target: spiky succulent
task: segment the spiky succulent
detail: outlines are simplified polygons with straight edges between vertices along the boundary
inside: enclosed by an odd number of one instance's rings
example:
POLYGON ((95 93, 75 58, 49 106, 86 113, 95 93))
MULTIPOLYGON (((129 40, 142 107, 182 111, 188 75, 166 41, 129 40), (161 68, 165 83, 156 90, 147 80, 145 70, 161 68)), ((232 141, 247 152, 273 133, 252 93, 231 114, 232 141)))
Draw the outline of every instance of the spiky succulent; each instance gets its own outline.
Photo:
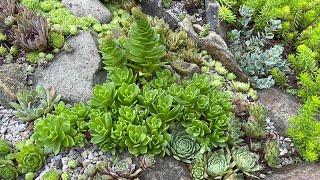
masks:
POLYGON ((1 0, 0 5, 0 29, 6 29, 6 27, 13 23, 5 23, 12 20, 9 19, 13 19, 15 14, 16 4, 16 0, 1 0))
POLYGON ((172 135, 172 137, 168 145, 167 154, 172 155, 175 159, 180 160, 186 163, 191 163, 199 154, 200 150, 200 146, 197 141, 193 136, 182 130, 176 130, 172 135))
POLYGON ((20 168, 21 172, 27 173, 30 172, 34 172, 38 170, 42 167, 44 160, 44 153, 42 148, 37 146, 33 144, 28 144, 30 145, 25 145, 16 155, 16 159, 19 165, 19 170, 20 168))
POLYGON ((47 21, 44 17, 36 15, 36 14, 25 8, 24 7, 22 11, 18 14, 16 18, 17 23, 18 24, 13 26, 13 30, 15 38, 15 44, 23 48, 24 50, 29 51, 34 51, 38 50, 43 51, 47 49, 49 38, 49 25, 47 21))
POLYGON ((140 156, 139 160, 139 164, 141 168, 145 170, 146 169, 153 167, 156 163, 155 157, 154 156, 146 155, 142 155, 144 156, 140 156))
POLYGON ((13 180, 17 179, 18 175, 18 172, 14 165, 12 161, 8 160, 0 159, 0 178, 2 179, 9 180, 13 180))
POLYGON ((0 140, 0 157, 3 156, 4 156, 10 153, 10 148, 8 144, 5 140, 1 139, 0 140))
POLYGON ((244 123, 243 128, 244 126, 244 131, 246 134, 248 136, 252 138, 259 138, 264 136, 264 131, 266 127, 266 121, 267 113, 263 106, 258 104, 254 104, 249 106, 249 116, 248 121, 244 123))
POLYGON ((259 157, 257 154, 253 153, 248 150, 244 148, 240 148, 236 149, 232 149, 232 157, 235 163, 237 169, 249 176, 253 176, 250 173, 258 171, 262 169, 262 165, 261 167, 258 163, 259 157))
POLYGON ((235 164, 231 160, 231 154, 229 150, 227 149, 220 149, 218 150, 213 152, 209 152, 206 159, 206 172, 210 177, 218 179, 220 178, 220 179, 224 177, 224 176, 232 173, 232 168, 233 168, 235 164))
POLYGON ((43 116, 52 111, 54 105, 60 101, 61 95, 56 92, 54 88, 48 89, 43 88, 45 87, 39 86, 34 89, 30 91, 26 90, 21 92, 17 94, 17 98, 19 103, 11 103, 11 107, 12 105, 16 110, 15 114, 20 120, 25 121, 31 121, 43 116))
POLYGON ((268 166, 273 167, 273 168, 277 167, 277 166, 279 162, 279 157, 280 153, 279 144, 277 141, 273 140, 268 140, 265 142, 264 151, 264 158, 267 162, 268 166))
POLYGON ((108 179, 133 179, 137 178, 142 170, 141 168, 137 168, 135 164, 132 163, 132 159, 130 158, 126 158, 126 159, 118 161, 117 160, 113 161, 103 162, 98 162, 97 165, 98 168, 101 173, 108 179))

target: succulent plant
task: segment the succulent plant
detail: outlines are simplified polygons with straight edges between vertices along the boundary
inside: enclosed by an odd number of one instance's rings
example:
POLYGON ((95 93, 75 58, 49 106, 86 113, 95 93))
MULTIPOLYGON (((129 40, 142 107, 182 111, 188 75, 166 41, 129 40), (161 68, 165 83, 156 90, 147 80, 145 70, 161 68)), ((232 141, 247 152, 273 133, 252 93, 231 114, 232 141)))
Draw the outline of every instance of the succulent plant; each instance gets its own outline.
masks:
POLYGON ((37 146, 33 144, 29 144, 24 146, 23 147, 16 155, 16 159, 18 163, 19 167, 19 168, 23 173, 34 172, 40 169, 43 165, 45 157, 44 153, 42 148, 37 146))
POLYGON ((205 164, 203 155, 200 155, 202 156, 198 156, 200 157, 196 159, 195 163, 193 163, 191 167, 190 176, 191 176, 193 180, 202 180, 206 178, 207 178, 207 176, 205 168, 205 164))
POLYGON ((114 154, 116 150, 115 148, 116 144, 112 141, 111 136, 112 128, 113 124, 110 112, 104 113, 97 111, 96 112, 92 112, 90 115, 90 120, 88 126, 92 137, 91 142, 99 145, 101 150, 104 152, 109 152, 113 154, 114 154))
POLYGON ((161 94, 163 95, 158 96, 157 100, 152 104, 151 112, 156 115, 160 118, 166 122, 168 122, 176 118, 182 110, 183 108, 184 107, 179 104, 174 104, 174 98, 170 95, 165 95, 161 94))
POLYGON ((15 167, 13 162, 9 160, 0 159, 0 178, 2 179, 9 180, 13 180, 17 179, 18 176, 18 172, 16 168, 15 167))
POLYGON ((274 167, 272 168, 278 167, 280 151, 279 147, 279 143, 277 141, 273 140, 268 140, 265 142, 264 149, 264 159, 266 160, 269 167, 274 167))
POLYGON ((40 179, 45 180, 59 180, 60 176, 60 175, 56 169, 52 169, 48 171, 42 176, 42 178, 40 179))
POLYGON ((253 176, 250 173, 258 171, 262 169, 262 165, 261 167, 258 163, 259 157, 257 154, 251 152, 244 148, 239 148, 237 149, 232 149, 232 157, 236 165, 237 170, 238 169, 245 174, 249 176, 253 176))
POLYGON ((9 28, 12 24, 13 23, 5 23, 12 20, 9 19, 13 19, 15 14, 16 4, 16 0, 2 0, 0 3, 0 29, 6 29, 10 24, 9 28))
POLYGON ((35 89, 30 91, 25 90, 17 94, 17 98, 19 103, 11 103, 11 107, 12 105, 16 110, 15 114, 20 120, 25 121, 31 121, 43 116, 52 111, 54 105, 60 101, 61 95, 57 93, 56 92, 54 88, 48 89, 43 88, 45 87, 39 86, 35 89))
POLYGON ((119 68, 115 67, 111 72, 110 70, 110 79, 116 86, 120 86, 124 83, 128 84, 135 83, 137 75, 133 73, 132 69, 128 68, 119 68))
POLYGON ((93 96, 89 102, 90 105, 94 107, 102 108, 103 109, 111 107, 116 97, 117 93, 115 85, 113 82, 109 82, 101 85, 96 85, 93 90, 93 96))
POLYGON ((101 173, 108 179, 133 179, 137 178, 140 174, 142 170, 141 168, 137 168, 135 164, 132 163, 132 159, 130 158, 126 158, 126 159, 118 161, 117 160, 113 161, 103 162, 98 162, 97 165, 98 168, 101 173))
POLYGON ((266 122, 267 114, 263 106, 258 104, 254 104, 249 106, 249 116, 248 121, 243 124, 244 131, 246 134, 248 136, 252 138, 259 138, 264 136, 264 131, 266 127, 266 122))
POLYGON ((57 48, 59 49, 63 47, 65 40, 65 39, 62 33, 54 32, 56 31, 51 31, 50 34, 50 43, 53 48, 57 48))
POLYGON ((187 132, 195 137, 199 138, 203 138, 206 135, 210 133, 211 133, 211 129, 209 128, 207 123, 205 121, 197 120, 192 120, 191 124, 190 124, 186 130, 186 132, 187 132))
POLYGON ((26 8, 23 8, 23 11, 19 13, 17 17, 16 16, 17 25, 14 25, 12 29, 13 29, 14 34, 15 38, 15 44, 23 48, 24 50, 29 51, 43 51, 47 49, 49 38, 49 25, 47 21, 44 17, 36 15, 36 14, 26 8))
POLYGON ((57 116, 51 115, 49 113, 49 115, 40 121, 39 120, 35 126, 35 131, 33 135, 36 144, 44 146, 45 150, 45 152, 54 152, 52 153, 57 154, 62 150, 73 146, 76 144, 74 138, 78 134, 76 130, 71 126, 71 122, 68 120, 62 115, 57 116))
POLYGON ((200 146, 196 139, 193 136, 182 130, 176 130, 172 135, 171 139, 167 147, 167 153, 172 156, 176 159, 182 161, 186 163, 190 163, 195 159, 196 159, 199 154, 200 150, 200 146))
POLYGON ((139 159, 139 163, 140 167, 144 170, 148 169, 154 166, 156 163, 155 157, 151 155, 142 155, 144 156, 140 156, 139 159))
POLYGON ((131 106, 131 105, 136 103, 137 101, 138 95, 140 94, 140 90, 138 85, 134 84, 123 84, 119 87, 118 92, 118 100, 122 105, 131 106))
POLYGON ((152 89, 145 87, 144 87, 141 94, 139 95, 138 96, 138 100, 139 104, 143 106, 148 107, 155 101, 159 91, 156 89, 152 89))
POLYGON ((8 144, 5 140, 1 139, 0 140, 0 157, 3 156, 4 156, 10 153, 10 148, 8 144))
POLYGON ((227 149, 220 149, 213 152, 209 152, 209 153, 206 157, 206 173, 211 177, 217 179, 221 179, 225 176, 232 173, 232 169, 235 165, 234 162, 231 161, 231 154, 229 150, 227 149))
POLYGON ((125 141, 125 143, 128 149, 129 153, 130 153, 136 156, 140 154, 146 154, 148 150, 148 146, 151 141, 151 139, 147 133, 147 129, 145 126, 135 125, 128 125, 127 129, 127 133, 128 135, 125 141))

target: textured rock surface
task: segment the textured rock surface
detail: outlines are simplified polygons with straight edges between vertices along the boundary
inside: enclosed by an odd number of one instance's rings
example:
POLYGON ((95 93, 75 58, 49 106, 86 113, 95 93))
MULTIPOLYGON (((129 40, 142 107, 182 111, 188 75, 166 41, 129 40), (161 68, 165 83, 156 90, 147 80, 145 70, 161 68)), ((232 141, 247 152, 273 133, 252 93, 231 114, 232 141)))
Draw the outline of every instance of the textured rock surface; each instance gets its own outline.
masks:
POLYGON ((57 55, 56 59, 47 67, 43 69, 37 69, 34 76, 34 85, 42 85, 46 87, 53 86, 56 90, 62 94, 62 99, 72 103, 81 101, 85 101, 90 98, 92 93, 92 89, 95 84, 103 81, 106 76, 101 69, 101 60, 97 45, 94 37, 88 32, 81 32, 78 36, 72 37, 66 41, 75 49, 72 53, 63 52, 57 55))
POLYGON ((200 38, 193 28, 191 20, 189 16, 187 16, 180 24, 181 27, 188 33, 188 37, 189 37, 194 40, 199 48, 207 51, 209 55, 210 55, 215 59, 219 60, 228 70, 236 74, 239 80, 247 82, 248 80, 249 82, 249 77, 243 72, 237 63, 232 54, 229 50, 225 42, 219 35, 214 32, 211 31, 208 36, 204 38, 200 38))
POLYGON ((27 74, 26 69, 23 65, 19 64, 6 64, 1 66, 0 67, 0 104, 5 107, 10 107, 9 102, 15 101, 16 99, 16 94, 26 88, 26 84, 27 74))
POLYGON ((149 171, 147 171, 143 172, 142 177, 139 179, 144 180, 191 180, 191 178, 189 175, 189 171, 186 165, 183 163, 176 160, 172 157, 165 156, 164 158, 157 158, 156 161, 157 162, 153 168, 149 171))
POLYGON ((111 21, 112 17, 112 13, 98 0, 62 0, 62 3, 72 12, 77 16, 83 17, 86 16, 90 16, 90 15, 96 18, 102 23, 107 23, 111 21))
POLYGON ((191 77, 194 73, 200 73, 200 69, 198 65, 192 63, 184 62, 173 62, 172 61, 171 66, 179 75, 183 76, 187 76, 191 77))
POLYGON ((315 164, 305 163, 306 162, 302 163, 301 163, 285 167, 278 170, 274 172, 266 177, 266 180, 319 180, 320 178, 320 165, 319 163, 315 164))
POLYGON ((270 114, 273 119, 274 125, 276 129, 280 135, 286 136, 290 117, 296 115, 299 107, 299 101, 293 96, 286 93, 279 89, 273 88, 265 90, 263 90, 258 92, 259 99, 258 102, 262 103, 270 113, 270 114))
POLYGON ((220 20, 218 12, 219 12, 220 7, 219 3, 214 0, 205 0, 206 19, 207 22, 210 26, 212 31, 216 32, 218 34, 224 39, 226 38, 226 25, 220 20))

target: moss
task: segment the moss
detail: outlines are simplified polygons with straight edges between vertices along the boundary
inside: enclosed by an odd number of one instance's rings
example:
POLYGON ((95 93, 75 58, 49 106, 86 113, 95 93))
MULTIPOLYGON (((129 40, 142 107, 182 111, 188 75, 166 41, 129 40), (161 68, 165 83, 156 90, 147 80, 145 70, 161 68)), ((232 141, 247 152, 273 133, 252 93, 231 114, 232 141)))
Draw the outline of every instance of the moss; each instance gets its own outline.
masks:
POLYGON ((50 35, 50 42, 52 47, 54 48, 58 48, 58 49, 62 47, 63 47, 65 40, 64 36, 62 34, 55 32, 51 32, 50 35))
POLYGON ((29 62, 32 63, 37 63, 40 59, 41 61, 41 56, 40 58, 39 53, 38 51, 35 51, 27 53, 26 57, 29 62))

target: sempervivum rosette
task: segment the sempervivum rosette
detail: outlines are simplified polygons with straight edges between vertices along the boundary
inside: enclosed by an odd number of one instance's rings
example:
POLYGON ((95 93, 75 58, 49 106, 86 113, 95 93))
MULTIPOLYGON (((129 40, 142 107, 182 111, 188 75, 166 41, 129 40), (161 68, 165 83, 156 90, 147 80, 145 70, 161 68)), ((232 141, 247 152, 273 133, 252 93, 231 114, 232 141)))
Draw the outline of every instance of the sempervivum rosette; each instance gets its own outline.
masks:
POLYGON ((214 152, 210 152, 207 156, 206 161, 206 171, 209 176, 213 178, 218 178, 216 179, 223 178, 225 175, 233 173, 232 172, 232 168, 234 167, 234 163, 232 162, 231 161, 231 154, 229 150, 227 148, 225 152, 222 148, 214 152))
POLYGON ((36 14, 30 11, 25 8, 22 8, 22 11, 18 14, 16 18, 17 23, 18 24, 13 26, 13 30, 15 38, 15 44, 23 48, 24 50, 29 51, 33 51, 38 50, 42 51, 46 49, 48 45, 49 29, 49 25, 47 21, 44 17, 36 15, 36 14))
POLYGON ((43 149, 33 144, 28 144, 30 145, 25 145, 16 155, 17 158, 16 158, 19 165, 19 168, 22 172, 26 173, 30 172, 34 172, 38 170, 42 167, 44 160, 44 153, 43 149))

